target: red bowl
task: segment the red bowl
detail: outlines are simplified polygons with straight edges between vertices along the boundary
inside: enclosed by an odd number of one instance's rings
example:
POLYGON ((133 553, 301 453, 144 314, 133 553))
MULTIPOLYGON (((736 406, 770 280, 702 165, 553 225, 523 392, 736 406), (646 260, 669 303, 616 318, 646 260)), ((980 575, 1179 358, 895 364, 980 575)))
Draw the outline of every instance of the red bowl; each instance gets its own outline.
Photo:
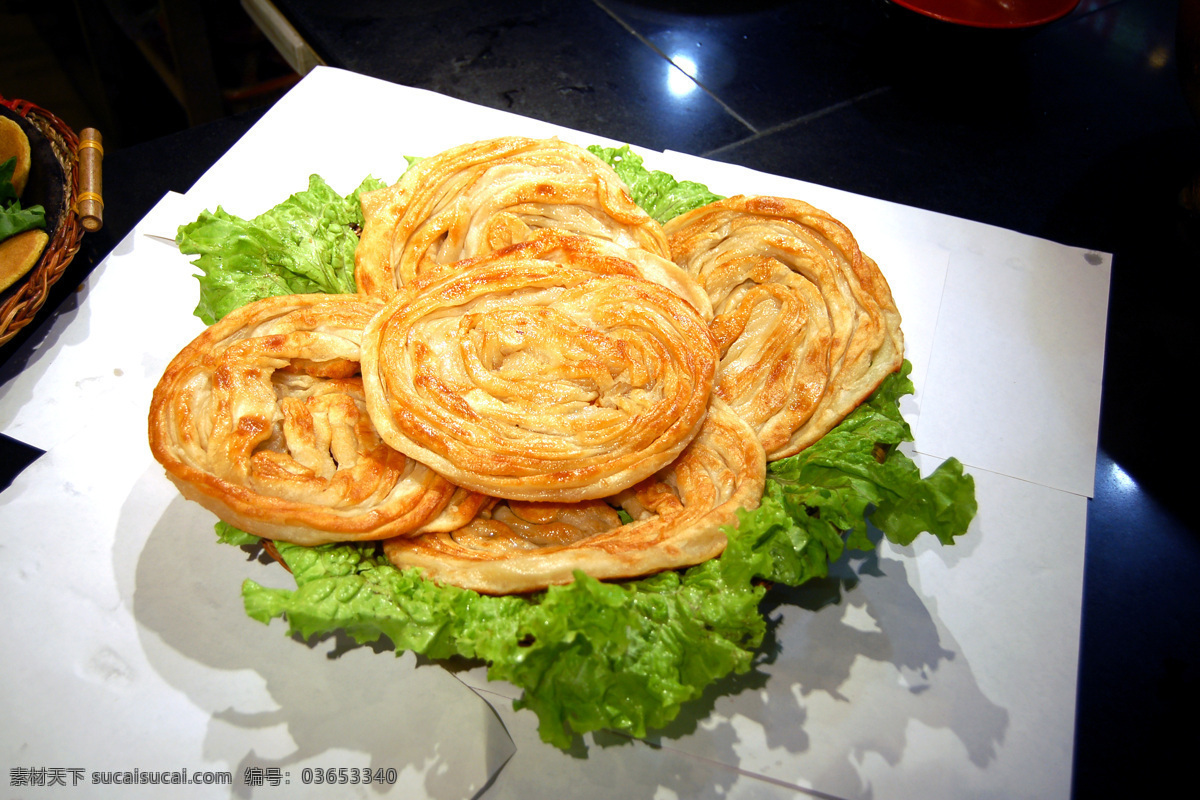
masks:
POLYGON ((1034 27, 1051 22, 1067 15, 1078 5, 1079 0, 891 0, 896 4, 922 15, 954 24, 983 28, 1010 29, 1034 27))

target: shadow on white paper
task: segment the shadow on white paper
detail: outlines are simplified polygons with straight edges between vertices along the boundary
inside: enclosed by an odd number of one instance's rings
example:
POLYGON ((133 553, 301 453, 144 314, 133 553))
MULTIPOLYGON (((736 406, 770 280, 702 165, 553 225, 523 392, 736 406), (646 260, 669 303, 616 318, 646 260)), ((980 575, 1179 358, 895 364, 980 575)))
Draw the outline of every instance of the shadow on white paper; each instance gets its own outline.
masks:
POLYGON ((281 622, 265 626, 245 616, 240 595, 240 582, 245 574, 265 583, 290 579, 279 565, 247 563, 243 551, 216 543, 211 515, 177 496, 154 525, 136 563, 131 604, 147 659, 158 674, 212 716, 204 745, 205 760, 228 763, 234 775, 234 797, 269 796, 282 790, 293 796, 305 789, 326 796, 461 798, 474 796, 512 753, 512 743, 489 707, 442 669, 416 667, 412 655, 399 658, 329 636, 308 646, 287 636, 281 622), (380 775, 395 769, 396 783, 327 786, 303 785, 304 768, 355 767, 380 775), (247 768, 277 769, 291 785, 279 790, 267 783, 261 789, 244 783, 247 768))

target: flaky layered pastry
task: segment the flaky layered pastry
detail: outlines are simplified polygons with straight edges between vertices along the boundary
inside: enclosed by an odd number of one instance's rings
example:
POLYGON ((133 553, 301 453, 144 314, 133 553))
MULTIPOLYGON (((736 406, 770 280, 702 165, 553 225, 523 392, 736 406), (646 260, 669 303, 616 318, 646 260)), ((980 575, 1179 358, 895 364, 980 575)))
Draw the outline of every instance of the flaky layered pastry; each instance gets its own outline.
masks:
POLYGON ((669 259, 669 251, 661 226, 636 205, 613 169, 584 149, 555 139, 543 140, 507 137, 458 146, 418 162, 393 186, 363 195, 362 202, 365 224, 356 255, 356 280, 360 291, 387 301, 400 287, 437 268, 525 240, 533 231, 550 227, 669 259))
POLYGON ((766 456, 751 427, 719 399, 714 398, 700 433, 669 467, 605 502, 600 499, 571 504, 504 501, 456 531, 386 541, 383 549, 397 567, 420 567, 431 580, 490 594, 520 593, 571 582, 576 569, 598 579, 630 578, 697 564, 721 554, 727 542, 721 527, 737 524, 736 509, 757 507, 764 488, 766 456), (625 510, 633 520, 623 525, 616 509, 625 510))
POLYGON ((385 441, 464 487, 502 498, 537 501, 576 501, 612 495, 669 465, 698 432, 705 415, 717 365, 717 349, 705 321, 687 301, 661 285, 645 280, 635 265, 600 254, 580 238, 548 231, 530 240, 456 266, 407 286, 371 320, 363 337, 363 375, 369 412, 385 441))
POLYGON ((716 314, 711 327, 722 354, 715 392, 755 428, 771 460, 793 455, 818 440, 859 404, 904 360, 899 315, 887 283, 874 261, 863 254, 850 231, 830 215, 802 201, 772 197, 736 196, 683 214, 666 224, 673 258, 706 289, 716 314))
POLYGON ((267 298, 240 308, 206 330, 175 357, 155 389, 148 418, 151 451, 183 494, 234 526, 260 536, 308 545, 337 541, 377 539, 459 527, 472 517, 488 498, 458 488, 428 468, 387 446, 379 437, 367 413, 359 370, 361 331, 383 304, 360 296, 317 294, 267 298))

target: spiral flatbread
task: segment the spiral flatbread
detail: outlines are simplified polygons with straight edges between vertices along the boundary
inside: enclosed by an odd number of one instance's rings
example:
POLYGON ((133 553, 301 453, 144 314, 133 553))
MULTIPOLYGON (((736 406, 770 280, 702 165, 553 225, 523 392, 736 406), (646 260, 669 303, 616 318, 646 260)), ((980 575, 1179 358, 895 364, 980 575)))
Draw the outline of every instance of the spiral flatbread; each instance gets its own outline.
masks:
POLYGON ((267 298, 240 308, 206 330, 172 360, 154 392, 149 419, 151 451, 184 496, 201 504, 226 522, 255 535, 307 545, 337 541, 368 540, 458 527, 472 517, 488 498, 461 490, 423 465, 390 448, 380 439, 367 413, 359 370, 361 332, 381 304, 358 296, 313 294, 267 298))
POLYGON ((735 196, 686 213, 666 224, 674 260, 705 288, 716 314, 711 327, 722 353, 715 392, 756 428, 771 461, 792 455, 818 440, 859 404, 904 360, 899 314, 886 281, 875 262, 862 253, 850 231, 830 215, 802 201, 783 198, 735 196))
POLYGON ((459 530, 384 542, 385 553, 397 567, 420 567, 431 580, 489 594, 521 593, 572 582, 576 569, 598 579, 630 578, 697 564, 721 554, 728 541, 722 527, 737 525, 737 508, 757 508, 765 482, 765 455, 750 426, 715 397, 700 433, 670 466, 614 497, 573 504, 502 502, 459 530), (633 519, 622 524, 617 507, 633 519))
POLYGON ((401 287, 422 276, 463 259, 483 255, 527 239, 535 230, 556 229, 669 259, 669 250, 661 226, 636 204, 613 169, 585 149, 559 140, 506 137, 457 146, 416 163, 392 186, 363 195, 364 230, 355 255, 358 290, 387 301, 401 287))
POLYGON ((600 255, 587 246, 569 246, 577 238, 551 232, 483 257, 459 263, 454 269, 408 286, 374 317, 363 336, 363 375, 369 411, 385 441, 458 484, 493 496, 521 500, 570 502, 615 494, 669 464, 698 432, 706 411, 717 364, 716 348, 705 321, 688 302, 661 285, 645 280, 633 264, 600 255))

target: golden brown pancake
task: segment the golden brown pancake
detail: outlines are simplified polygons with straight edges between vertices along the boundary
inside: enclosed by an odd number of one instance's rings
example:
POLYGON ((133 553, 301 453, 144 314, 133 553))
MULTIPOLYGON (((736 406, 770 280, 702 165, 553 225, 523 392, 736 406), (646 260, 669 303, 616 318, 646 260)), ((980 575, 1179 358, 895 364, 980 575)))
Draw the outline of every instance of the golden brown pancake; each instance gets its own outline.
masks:
POLYGON ((0 243, 0 292, 8 288, 25 276, 38 262, 50 237, 42 230, 28 230, 10 237, 0 243))
POLYGON ((707 290, 715 315, 711 328, 722 352, 715 392, 756 428, 771 461, 789 456, 814 443, 859 405, 904 358, 899 314, 886 281, 875 262, 863 254, 850 231, 830 215, 802 201, 784 198, 736 196, 696 209, 670 221, 666 227, 674 260, 707 290))
POLYGON ((267 298, 237 309, 203 332, 172 361, 154 392, 149 418, 149 438, 152 452, 182 493, 240 529, 264 537, 308 545, 339 541, 366 540, 460 527, 489 499, 463 490, 382 442, 367 413, 359 370, 361 331, 381 304, 361 296, 314 294, 267 298))
POLYGON ((356 280, 360 291, 387 301, 402 286, 433 270, 466 258, 479 256, 526 239, 536 230, 550 228, 609 242, 628 250, 642 250, 665 259, 670 255, 661 226, 636 204, 613 169, 585 149, 562 141, 507 137, 461 145, 420 161, 407 171, 395 185, 362 196, 365 224, 356 255, 356 280))
POLYGON ((582 238, 546 230, 528 241, 461 263, 404 287, 371 322, 363 337, 363 377, 369 411, 384 441, 460 485, 498 497, 523 500, 568 502, 613 495, 668 465, 701 429, 717 364, 717 351, 705 321, 686 300, 659 284, 644 279, 636 265, 604 255, 582 238))
POLYGON ((759 504, 765 481, 765 455, 750 426, 715 397, 701 431, 672 465, 612 498, 569 504, 504 501, 456 531, 385 541, 385 553, 397 567, 419 567, 431 580, 489 594, 528 592, 573 581, 575 569, 599 579, 630 578, 697 564, 721 554, 728 541, 722 527, 737 525, 737 508, 753 509, 759 504), (633 520, 623 524, 615 508, 622 508, 633 520))

